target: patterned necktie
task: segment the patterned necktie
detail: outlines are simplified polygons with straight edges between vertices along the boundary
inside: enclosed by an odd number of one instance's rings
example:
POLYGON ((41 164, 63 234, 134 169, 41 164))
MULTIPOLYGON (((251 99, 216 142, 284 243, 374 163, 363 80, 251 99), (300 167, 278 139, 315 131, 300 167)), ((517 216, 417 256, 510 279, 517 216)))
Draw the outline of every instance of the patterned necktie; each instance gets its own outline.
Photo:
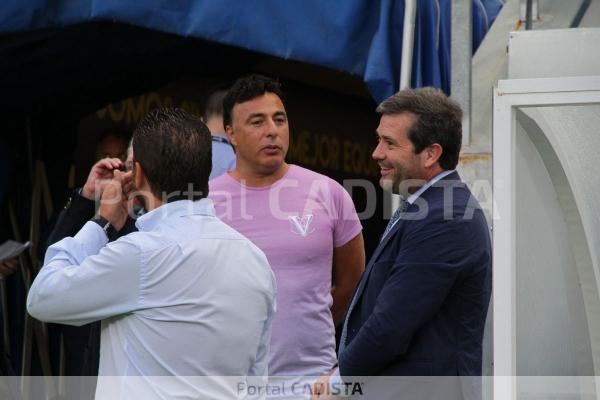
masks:
POLYGON ((381 242, 383 240, 398 220, 403 212, 406 210, 409 204, 406 200, 402 199, 399 206, 392 216, 381 238, 381 242))

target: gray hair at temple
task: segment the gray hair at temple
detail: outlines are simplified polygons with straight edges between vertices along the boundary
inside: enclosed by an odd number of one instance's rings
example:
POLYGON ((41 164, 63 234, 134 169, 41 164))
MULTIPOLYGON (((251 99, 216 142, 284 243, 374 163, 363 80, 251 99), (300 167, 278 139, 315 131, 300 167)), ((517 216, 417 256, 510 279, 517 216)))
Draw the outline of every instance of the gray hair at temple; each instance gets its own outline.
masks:
POLYGON ((459 105, 440 90, 430 87, 401 90, 381 103, 376 110, 380 115, 392 115, 406 113, 412 113, 418 118, 407 134, 415 149, 415 155, 419 153, 429 146, 436 143, 442 147, 443 151, 438 161, 439 165, 445 170, 451 170, 457 167, 462 141, 462 111, 459 105))

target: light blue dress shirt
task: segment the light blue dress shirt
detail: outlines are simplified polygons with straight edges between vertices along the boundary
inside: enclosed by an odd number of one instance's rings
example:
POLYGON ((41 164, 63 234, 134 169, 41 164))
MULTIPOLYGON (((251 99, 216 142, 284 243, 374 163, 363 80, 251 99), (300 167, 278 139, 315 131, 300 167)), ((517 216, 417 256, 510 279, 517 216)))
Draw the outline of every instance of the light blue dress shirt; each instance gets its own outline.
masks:
POLYGON ((236 163, 236 156, 232 146, 226 136, 219 134, 212 134, 212 169, 208 180, 211 180, 231 170, 235 169, 236 163))
MULTIPOLYGON (((100 366, 99 375, 108 377, 137 376, 266 376, 271 322, 275 309, 276 284, 275 279, 264 253, 243 236, 216 218, 211 199, 203 199, 195 202, 187 200, 168 203, 139 217, 136 223, 139 230, 108 244, 106 234, 97 223, 89 222, 73 237, 66 238, 48 248, 44 265, 29 291, 27 307, 30 314, 39 320, 76 325, 102 320, 100 366)), ((119 381, 99 379, 96 395, 100 399, 139 393, 125 378, 119 381)), ((204 391, 205 382, 198 386, 186 380, 182 387, 175 388, 198 398, 215 395, 204 391)), ((223 388, 223 395, 237 397, 234 389, 223 388)), ((163 382, 156 390, 171 395, 163 382)))

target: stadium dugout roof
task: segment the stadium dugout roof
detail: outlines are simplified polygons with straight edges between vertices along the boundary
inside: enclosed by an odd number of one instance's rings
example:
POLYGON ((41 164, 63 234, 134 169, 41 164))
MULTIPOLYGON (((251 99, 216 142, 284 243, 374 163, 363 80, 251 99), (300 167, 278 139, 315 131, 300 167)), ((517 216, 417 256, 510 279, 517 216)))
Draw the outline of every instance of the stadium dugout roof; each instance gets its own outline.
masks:
MULTIPOLYGON (((381 101, 398 89, 402 41, 404 0, 295 0, 291 1, 269 0, 240 1, 160 0, 4 0, 0 12, 0 83, 3 88, 2 107, 33 111, 65 100, 90 112, 104 104, 148 89, 148 82, 167 81, 190 68, 202 72, 247 70, 258 57, 266 55, 301 62, 351 74, 362 78, 375 101, 381 101)), ((450 0, 417 1, 416 25, 412 80, 413 86, 432 85, 449 92, 450 80, 450 0)), ((473 31, 474 49, 479 44, 503 4, 500 0, 473 0, 473 31)))

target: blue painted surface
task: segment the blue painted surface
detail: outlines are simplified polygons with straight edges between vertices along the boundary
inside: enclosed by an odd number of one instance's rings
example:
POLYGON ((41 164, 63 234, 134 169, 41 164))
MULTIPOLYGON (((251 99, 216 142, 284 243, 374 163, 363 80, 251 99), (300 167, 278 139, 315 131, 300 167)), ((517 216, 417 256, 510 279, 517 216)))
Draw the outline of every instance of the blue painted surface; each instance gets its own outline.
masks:
MULTIPOLYGON (((226 0, 212 1, 190 0, 139 0, 133 1, 111 0, 4 0, 0 12, 0 34, 28 31, 45 28, 54 28, 92 21, 112 21, 185 36, 195 37, 288 59, 295 60, 343 71, 362 77, 376 101, 381 101, 398 89, 401 53, 404 0, 226 0)), ((418 0, 412 82, 413 86, 436 86, 449 93, 450 81, 450 0, 418 0)), ((474 48, 475 50, 503 5, 500 0, 473 0, 473 29, 474 48)))

